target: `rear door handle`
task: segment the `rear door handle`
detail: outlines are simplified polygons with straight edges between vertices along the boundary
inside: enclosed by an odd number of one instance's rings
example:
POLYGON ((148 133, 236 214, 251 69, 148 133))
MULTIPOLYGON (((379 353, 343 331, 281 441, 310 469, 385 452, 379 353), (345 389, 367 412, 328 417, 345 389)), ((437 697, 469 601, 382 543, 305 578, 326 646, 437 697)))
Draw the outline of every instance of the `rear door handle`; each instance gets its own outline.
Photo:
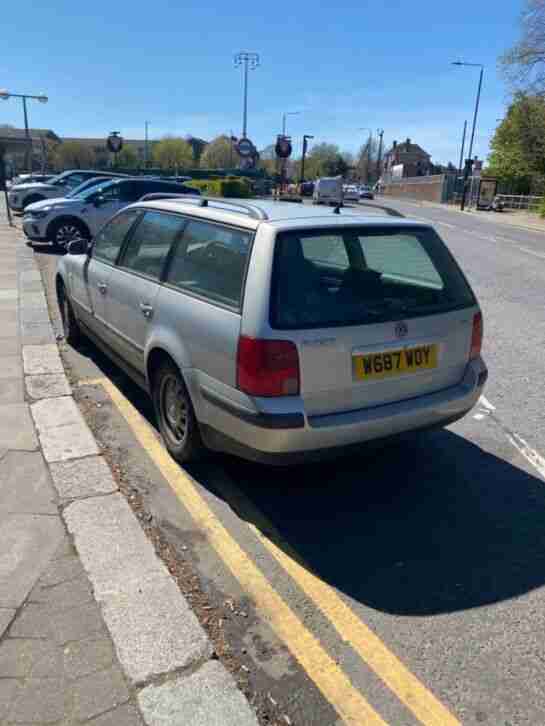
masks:
POLYGON ((146 318, 150 318, 152 316, 153 312, 153 308, 150 304, 142 302, 140 304, 140 308, 142 312, 142 313, 146 318))
POLYGON ((107 290, 108 287, 106 283, 103 283, 99 282, 98 284, 97 282, 97 287, 101 294, 106 294, 107 290))

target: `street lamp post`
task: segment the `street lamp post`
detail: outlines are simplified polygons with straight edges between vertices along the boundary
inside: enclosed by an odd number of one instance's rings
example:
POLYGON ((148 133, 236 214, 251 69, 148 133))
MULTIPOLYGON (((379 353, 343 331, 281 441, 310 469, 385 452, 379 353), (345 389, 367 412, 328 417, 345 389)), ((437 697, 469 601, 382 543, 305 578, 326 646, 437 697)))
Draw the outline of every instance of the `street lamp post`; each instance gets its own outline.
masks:
POLYGON ((384 129, 377 129, 377 133, 379 137, 379 143, 377 159, 376 166, 377 182, 380 180, 381 176, 382 149, 383 143, 384 129))
POLYGON ((253 70, 257 68, 260 64, 259 53, 243 51, 238 53, 234 57, 234 61, 235 67, 243 66, 244 70, 243 78, 244 80, 243 103, 243 115, 242 138, 247 138, 247 107, 248 85, 248 69, 253 70))
POLYGON ((48 103, 48 98, 45 94, 35 95, 11 93, 4 89, 5 90, 0 90, 0 98, 3 100, 7 100, 11 97, 16 98, 21 98, 23 103, 25 131, 25 167, 28 172, 32 172, 31 140, 29 132, 27 106, 26 102, 28 98, 40 101, 42 103, 48 103))
POLYGON ((300 183, 303 183, 305 180, 305 162, 308 145, 308 140, 315 138, 313 135, 305 134, 303 137, 303 146, 302 153, 301 170, 300 183))
POLYGON ((286 137, 286 120, 287 116, 295 115, 299 115, 302 113, 299 111, 296 111, 292 112, 287 112, 283 113, 282 120, 282 135, 286 137))
MULTIPOLYGON (((468 159, 472 160, 473 147, 481 92, 484 70, 484 64, 471 63, 460 61, 456 61, 451 64, 458 66, 479 67, 480 71, 477 92, 474 111, 471 137, 470 140, 468 155, 468 159)), ((465 199, 466 195, 467 179, 469 172, 469 165, 466 165, 464 176, 464 184, 460 209, 463 211, 465 207, 465 199)))

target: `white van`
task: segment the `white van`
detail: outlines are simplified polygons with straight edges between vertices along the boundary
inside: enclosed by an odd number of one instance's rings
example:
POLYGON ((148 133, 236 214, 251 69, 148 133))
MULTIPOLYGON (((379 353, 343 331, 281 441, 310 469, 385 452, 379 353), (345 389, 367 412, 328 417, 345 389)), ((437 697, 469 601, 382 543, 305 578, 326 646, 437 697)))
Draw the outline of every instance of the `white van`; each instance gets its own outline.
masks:
POLYGON ((343 180, 341 176, 336 177, 326 177, 318 179, 315 184, 313 195, 313 204, 319 204, 342 205, 343 201, 343 180))

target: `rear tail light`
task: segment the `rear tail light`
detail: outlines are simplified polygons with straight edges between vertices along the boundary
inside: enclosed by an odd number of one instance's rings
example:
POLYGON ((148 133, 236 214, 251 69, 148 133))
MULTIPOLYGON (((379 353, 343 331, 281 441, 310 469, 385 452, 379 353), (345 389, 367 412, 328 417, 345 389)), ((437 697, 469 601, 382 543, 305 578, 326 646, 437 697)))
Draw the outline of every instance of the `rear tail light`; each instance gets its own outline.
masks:
POLYGON ((483 322, 482 313, 480 311, 474 315, 469 359, 472 360, 480 356, 482 346, 483 334, 483 322))
POLYGON ((237 357, 237 385, 240 390, 252 396, 274 397, 278 396, 299 395, 300 383, 299 361, 297 349, 294 343, 290 341, 268 340, 256 339, 245 336, 239 338, 237 357))

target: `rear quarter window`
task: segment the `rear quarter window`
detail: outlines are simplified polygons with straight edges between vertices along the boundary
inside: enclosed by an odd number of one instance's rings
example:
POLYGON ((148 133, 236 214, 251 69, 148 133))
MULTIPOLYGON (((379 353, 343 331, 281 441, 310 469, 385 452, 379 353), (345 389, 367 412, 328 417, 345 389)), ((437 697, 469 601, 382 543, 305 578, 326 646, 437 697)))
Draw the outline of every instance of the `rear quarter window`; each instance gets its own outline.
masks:
POLYGON ((251 244, 252 235, 248 232, 211 223, 192 220, 188 222, 181 239, 173 252, 167 275, 167 282, 179 289, 240 310, 246 270, 251 244))

